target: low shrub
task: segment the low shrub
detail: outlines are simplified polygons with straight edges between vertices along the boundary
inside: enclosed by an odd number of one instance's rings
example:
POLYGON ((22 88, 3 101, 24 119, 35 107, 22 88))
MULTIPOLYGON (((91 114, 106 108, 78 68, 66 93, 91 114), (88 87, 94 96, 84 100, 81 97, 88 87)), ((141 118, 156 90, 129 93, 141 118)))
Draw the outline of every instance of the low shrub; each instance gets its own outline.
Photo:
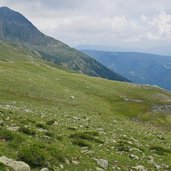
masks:
POLYGON ((127 142, 126 144, 124 141, 120 141, 116 144, 116 148, 118 151, 125 152, 129 152, 130 150, 130 148, 127 142))
POLYGON ((65 159, 66 157, 63 152, 59 149, 58 148, 56 145, 51 146, 47 147, 47 150, 49 154, 50 158, 49 157, 50 161, 49 160, 50 164, 54 159, 54 163, 56 160, 60 162, 65 163, 65 159))
POLYGON ((76 128, 74 127, 67 127, 67 130, 74 131, 76 131, 76 128))
POLYGON ((55 122, 55 120, 50 120, 45 123, 48 125, 53 125, 55 122))
POLYGON ((6 130, 1 129, 0 132, 0 140, 5 141, 11 141, 15 139, 15 135, 12 131, 6 130))
POLYGON ((23 137, 18 134, 15 132, 8 130, 4 129, 0 129, 0 141, 7 141, 12 142, 10 141, 21 142, 23 141, 23 137))
POLYGON ((159 146, 154 146, 150 147, 150 150, 154 151, 156 154, 160 155, 164 155, 166 153, 171 153, 171 150, 169 150, 159 146))
POLYGON ((77 138, 77 139, 72 140, 72 143, 75 145, 77 145, 81 147, 86 147, 91 148, 91 144, 81 139, 77 138))
POLYGON ((42 123, 37 123, 36 126, 38 128, 47 129, 47 125, 46 125, 42 123))
POLYGON ((21 132, 28 135, 35 135, 36 133, 37 132, 33 129, 26 127, 20 127, 19 130, 21 132))
POLYGON ((81 139, 91 141, 98 143, 102 143, 104 142, 100 140, 95 136, 97 135, 94 131, 93 133, 91 132, 78 132, 74 134, 72 134, 71 133, 70 138, 79 139, 81 139))
POLYGON ((17 157, 19 161, 20 160, 23 161, 30 165, 30 166, 35 167, 46 166, 46 160, 47 156, 46 151, 43 147, 42 145, 42 147, 36 144, 35 144, 28 146, 24 146, 19 152, 17 157))
POLYGON ((30 166, 35 168, 38 167, 48 167, 52 165, 56 164, 59 162, 60 162, 64 163, 65 161, 66 156, 64 154, 58 147, 56 144, 52 145, 48 144, 42 144, 41 142, 37 142, 37 143, 29 145, 26 145, 22 147, 18 154, 17 159, 25 162, 30 165, 30 166))
POLYGON ((7 171, 7 169, 4 165, 0 163, 0 171, 7 171))

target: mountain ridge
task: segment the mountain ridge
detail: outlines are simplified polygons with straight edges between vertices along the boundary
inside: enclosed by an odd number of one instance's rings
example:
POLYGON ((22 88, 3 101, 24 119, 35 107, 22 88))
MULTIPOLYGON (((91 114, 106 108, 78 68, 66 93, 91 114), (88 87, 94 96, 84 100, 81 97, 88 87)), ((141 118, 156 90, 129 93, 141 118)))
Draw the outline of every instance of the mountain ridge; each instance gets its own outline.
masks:
POLYGON ((87 55, 75 49, 71 48, 67 45, 51 37, 47 36, 39 31, 35 26, 20 13, 12 10, 7 7, 0 7, 0 40, 10 42, 17 43, 26 47, 31 51, 37 51, 42 59, 53 62, 64 67, 87 75, 100 77, 113 80, 122 81, 126 81, 130 82, 131 81, 105 67, 101 64, 87 55))
POLYGON ((136 83, 144 84, 148 84, 152 85, 159 86, 166 89, 171 90, 171 82, 170 78, 171 72, 171 58, 170 56, 151 54, 146 53, 130 52, 116 52, 88 50, 83 50, 83 52, 93 57, 98 61, 105 65, 107 67, 113 70, 114 70, 124 76, 136 83))

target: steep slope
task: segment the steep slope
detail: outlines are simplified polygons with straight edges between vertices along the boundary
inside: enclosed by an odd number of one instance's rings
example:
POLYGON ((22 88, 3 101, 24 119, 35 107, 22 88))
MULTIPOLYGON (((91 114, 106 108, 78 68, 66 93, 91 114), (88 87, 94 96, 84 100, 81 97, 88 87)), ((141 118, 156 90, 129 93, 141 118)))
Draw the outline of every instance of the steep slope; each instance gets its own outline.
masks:
POLYGON ((167 56, 156 55, 150 54, 141 53, 121 52, 120 53, 99 51, 88 50, 84 50, 83 52, 93 57, 107 67, 126 77, 136 83, 147 84, 156 85, 166 89, 171 90, 171 57, 167 56))
POLYGON ((40 58, 36 55, 36 51, 35 53, 27 50, 27 48, 25 48, 22 46, 17 45, 17 44, 1 42, 0 40, 0 60, 5 62, 24 61, 40 61, 40 58))
POLYGON ((125 78, 120 75, 115 73, 112 71, 88 56, 72 48, 61 42, 43 34, 29 21, 21 14, 10 9, 6 7, 1 7, 0 10, 0 40, 5 41, 21 44, 28 48, 31 51, 36 51, 38 52, 40 57, 46 60, 51 61, 62 66, 87 75, 101 77, 113 80, 123 81, 127 81, 129 80, 125 78))
MULTIPOLYGON (((37 60, 36 56, 27 52, 23 48, 13 47, 9 47, 12 45, 2 44, 0 56, 0 156, 5 156, 17 160, 23 161, 30 165, 32 171, 39 171, 41 168, 46 167, 53 171, 60 170, 66 170, 70 171, 74 170, 101 170, 103 169, 111 171, 116 170, 130 171, 141 165, 148 170, 160 171, 170 170, 171 148, 170 144, 171 138, 170 132, 171 128, 171 95, 169 92, 156 88, 148 86, 141 86, 128 83, 116 82, 98 78, 94 78, 79 74, 65 72, 49 65, 45 64, 43 60, 37 60), (9 60, 4 60, 4 55, 9 60), (15 60, 22 59, 22 56, 26 60, 15 60)), ((0 170, 5 170, 5 166, 0 163, 0 170)))

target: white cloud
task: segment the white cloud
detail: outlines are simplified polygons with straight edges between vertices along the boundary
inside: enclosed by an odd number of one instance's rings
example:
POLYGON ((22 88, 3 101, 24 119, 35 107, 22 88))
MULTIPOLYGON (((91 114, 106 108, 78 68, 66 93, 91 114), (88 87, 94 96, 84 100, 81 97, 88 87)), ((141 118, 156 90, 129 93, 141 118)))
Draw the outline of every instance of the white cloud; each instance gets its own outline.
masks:
POLYGON ((163 45, 170 42, 171 44, 171 9, 170 11, 171 1, 167 0, 126 0, 88 0, 84 1, 80 0, 31 0, 27 1, 19 0, 1 0, 0 5, 6 5, 22 13, 38 27, 42 31, 49 35, 61 40, 71 45, 86 44, 99 44, 107 46, 136 46, 134 47, 163 45))

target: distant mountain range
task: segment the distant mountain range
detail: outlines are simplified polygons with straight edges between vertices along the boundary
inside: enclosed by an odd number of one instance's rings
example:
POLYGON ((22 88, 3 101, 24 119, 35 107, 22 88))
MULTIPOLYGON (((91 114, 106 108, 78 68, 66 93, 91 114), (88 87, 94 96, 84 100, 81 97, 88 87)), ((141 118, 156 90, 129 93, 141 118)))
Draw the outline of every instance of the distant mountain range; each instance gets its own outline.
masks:
POLYGON ((99 51, 116 52, 133 52, 140 53, 155 54, 167 56, 171 56, 171 50, 169 44, 165 44, 165 46, 162 45, 162 46, 157 45, 153 47, 136 47, 132 45, 128 46, 106 45, 107 46, 103 45, 98 45, 94 44, 96 45, 81 45, 75 46, 76 49, 81 50, 88 50, 86 49, 91 50, 99 51))
POLYGON ((171 57, 151 54, 142 53, 126 52, 109 52, 101 51, 87 50, 83 50, 83 52, 100 62, 107 67, 126 77, 134 82, 134 83, 147 84, 159 86, 163 88, 171 90, 171 57))
POLYGON ((0 40, 4 42, 16 43, 24 47, 28 50, 33 52, 41 58, 46 60, 57 64, 77 72, 93 76, 105 78, 113 80, 124 81, 129 81, 129 80, 118 74, 112 71, 95 60, 81 52, 75 49, 71 48, 65 44, 51 37, 47 36, 39 31, 36 27, 21 14, 6 7, 0 7, 0 40))

